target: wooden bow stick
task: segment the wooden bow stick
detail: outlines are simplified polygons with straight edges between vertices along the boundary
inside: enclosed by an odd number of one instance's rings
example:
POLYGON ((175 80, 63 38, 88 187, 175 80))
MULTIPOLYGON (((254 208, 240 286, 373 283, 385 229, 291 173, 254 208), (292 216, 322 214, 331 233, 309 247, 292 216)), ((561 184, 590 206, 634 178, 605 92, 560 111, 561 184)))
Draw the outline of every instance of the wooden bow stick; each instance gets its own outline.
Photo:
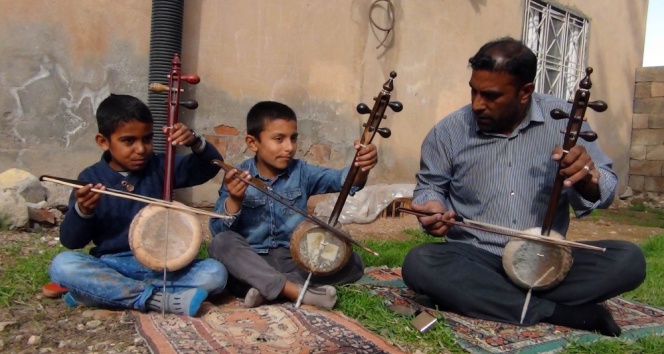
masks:
MULTIPOLYGON (((562 246, 566 246, 592 250, 602 252, 606 251, 606 248, 599 247, 562 239, 557 239, 541 235, 526 233, 521 230, 507 228, 496 225, 474 221, 469 219, 466 219, 457 215, 454 221, 439 220, 442 222, 453 225, 474 229, 510 237, 515 237, 543 243, 547 243, 562 246), (508 232, 502 232, 489 229, 490 228, 506 231, 508 232)), ((400 207, 396 211, 407 213, 421 217, 426 216, 432 216, 441 213, 429 212, 422 212, 400 207)))
MULTIPOLYGON (((185 206, 166 201, 160 199, 147 197, 118 190, 109 188, 103 189, 92 188, 91 191, 98 193, 132 200, 144 203, 157 205, 168 208, 195 213, 212 217, 226 219, 232 219, 232 216, 225 215, 185 206)), ((67 186, 78 189, 92 183, 45 175, 39 177, 39 181, 47 181, 67 186)))

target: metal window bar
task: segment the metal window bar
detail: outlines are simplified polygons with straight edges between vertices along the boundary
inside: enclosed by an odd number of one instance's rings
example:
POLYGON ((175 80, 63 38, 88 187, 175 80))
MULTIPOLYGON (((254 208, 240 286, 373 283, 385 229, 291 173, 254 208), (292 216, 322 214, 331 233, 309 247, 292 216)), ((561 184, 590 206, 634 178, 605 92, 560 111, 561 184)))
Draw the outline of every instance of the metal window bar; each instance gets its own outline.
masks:
POLYGON ((538 64, 535 82, 535 88, 537 92, 552 94, 562 98, 571 99, 576 87, 583 76, 586 53, 586 42, 589 31, 589 24, 587 20, 539 0, 526 0, 522 37, 524 41, 538 57, 538 64))

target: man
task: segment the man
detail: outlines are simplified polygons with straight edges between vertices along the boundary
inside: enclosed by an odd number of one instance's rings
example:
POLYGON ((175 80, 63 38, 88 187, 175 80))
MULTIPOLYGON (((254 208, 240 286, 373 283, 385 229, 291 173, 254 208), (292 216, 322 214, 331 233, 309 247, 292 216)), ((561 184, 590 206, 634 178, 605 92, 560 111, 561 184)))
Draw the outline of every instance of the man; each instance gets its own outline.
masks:
MULTIPOLYGON (((432 129, 422 144, 421 168, 418 173, 412 209, 433 214, 418 218, 424 230, 433 236, 445 236, 446 242, 421 245, 409 251, 403 265, 404 282, 418 294, 426 295, 441 308, 471 317, 516 324, 531 325, 542 322, 599 332, 609 336, 620 336, 621 330, 601 302, 637 287, 645 277, 645 259, 640 249, 632 243, 614 240, 586 242, 595 246, 606 248, 605 252, 572 248, 573 266, 563 281, 551 289, 533 292, 523 322, 521 316, 527 292, 513 283, 502 268, 502 256, 509 237, 461 227, 451 227, 447 222, 456 216, 519 230, 542 226, 558 167, 565 180, 551 229, 565 236, 569 223, 569 207, 573 208, 577 217, 589 214, 593 209, 608 207, 613 199, 617 182, 611 161, 594 142, 579 141, 563 158, 561 130, 566 130, 567 119, 553 120, 549 112, 555 108, 570 112, 570 103, 552 96, 533 93, 537 59, 533 52, 522 43, 511 38, 502 38, 484 45, 469 61, 472 72, 470 80, 471 104, 447 116, 432 129)), ((590 130, 585 122, 582 130, 590 130)))

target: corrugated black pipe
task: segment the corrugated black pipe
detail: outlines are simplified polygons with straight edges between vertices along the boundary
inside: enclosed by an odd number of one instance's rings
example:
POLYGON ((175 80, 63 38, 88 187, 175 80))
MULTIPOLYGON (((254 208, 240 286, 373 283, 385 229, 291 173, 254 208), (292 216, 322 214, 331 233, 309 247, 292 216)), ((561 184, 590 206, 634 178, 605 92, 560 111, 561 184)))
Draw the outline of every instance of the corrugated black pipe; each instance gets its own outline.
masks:
MULTIPOLYGON (((181 55, 184 0, 152 0, 152 7, 149 64, 149 83, 157 82, 168 85, 167 76, 171 68, 171 62, 175 53, 181 55)), ((154 119, 154 152, 165 152, 166 138, 161 129, 167 122, 166 93, 160 93, 148 92, 148 104, 154 119)))

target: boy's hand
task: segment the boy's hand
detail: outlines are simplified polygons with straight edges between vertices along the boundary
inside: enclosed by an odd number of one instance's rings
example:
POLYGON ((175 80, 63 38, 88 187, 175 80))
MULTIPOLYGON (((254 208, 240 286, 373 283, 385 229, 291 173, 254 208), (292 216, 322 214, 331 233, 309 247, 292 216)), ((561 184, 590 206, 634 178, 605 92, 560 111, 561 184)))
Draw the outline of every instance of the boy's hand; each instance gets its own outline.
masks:
POLYGON ((226 172, 224 178, 224 182, 229 195, 225 202, 226 212, 232 214, 239 212, 242 206, 242 202, 246 195, 248 184, 242 180, 234 176, 239 173, 242 178, 249 180, 252 178, 248 171, 238 171, 237 169, 233 169, 226 172))
POLYGON ((361 172, 367 172, 373 168, 377 163, 377 150, 375 144, 369 144, 365 146, 361 146, 359 139, 354 142, 355 148, 358 152, 357 157, 353 163, 355 167, 359 167, 361 172))
POLYGON ((83 187, 76 190, 74 195, 77 201, 79 211, 85 215, 92 215, 95 209, 99 203, 101 199, 101 194, 92 191, 92 188, 103 190, 107 189, 102 184, 98 183, 93 186, 92 184, 88 184, 83 187))
MULTIPOLYGON (((199 137, 195 135, 194 131, 190 129, 185 125, 181 123, 176 123, 173 127, 170 135, 167 140, 174 146, 186 146, 191 147, 195 149, 199 147, 201 142, 199 137)), ((162 130, 165 135, 170 127, 164 126, 162 130)))

